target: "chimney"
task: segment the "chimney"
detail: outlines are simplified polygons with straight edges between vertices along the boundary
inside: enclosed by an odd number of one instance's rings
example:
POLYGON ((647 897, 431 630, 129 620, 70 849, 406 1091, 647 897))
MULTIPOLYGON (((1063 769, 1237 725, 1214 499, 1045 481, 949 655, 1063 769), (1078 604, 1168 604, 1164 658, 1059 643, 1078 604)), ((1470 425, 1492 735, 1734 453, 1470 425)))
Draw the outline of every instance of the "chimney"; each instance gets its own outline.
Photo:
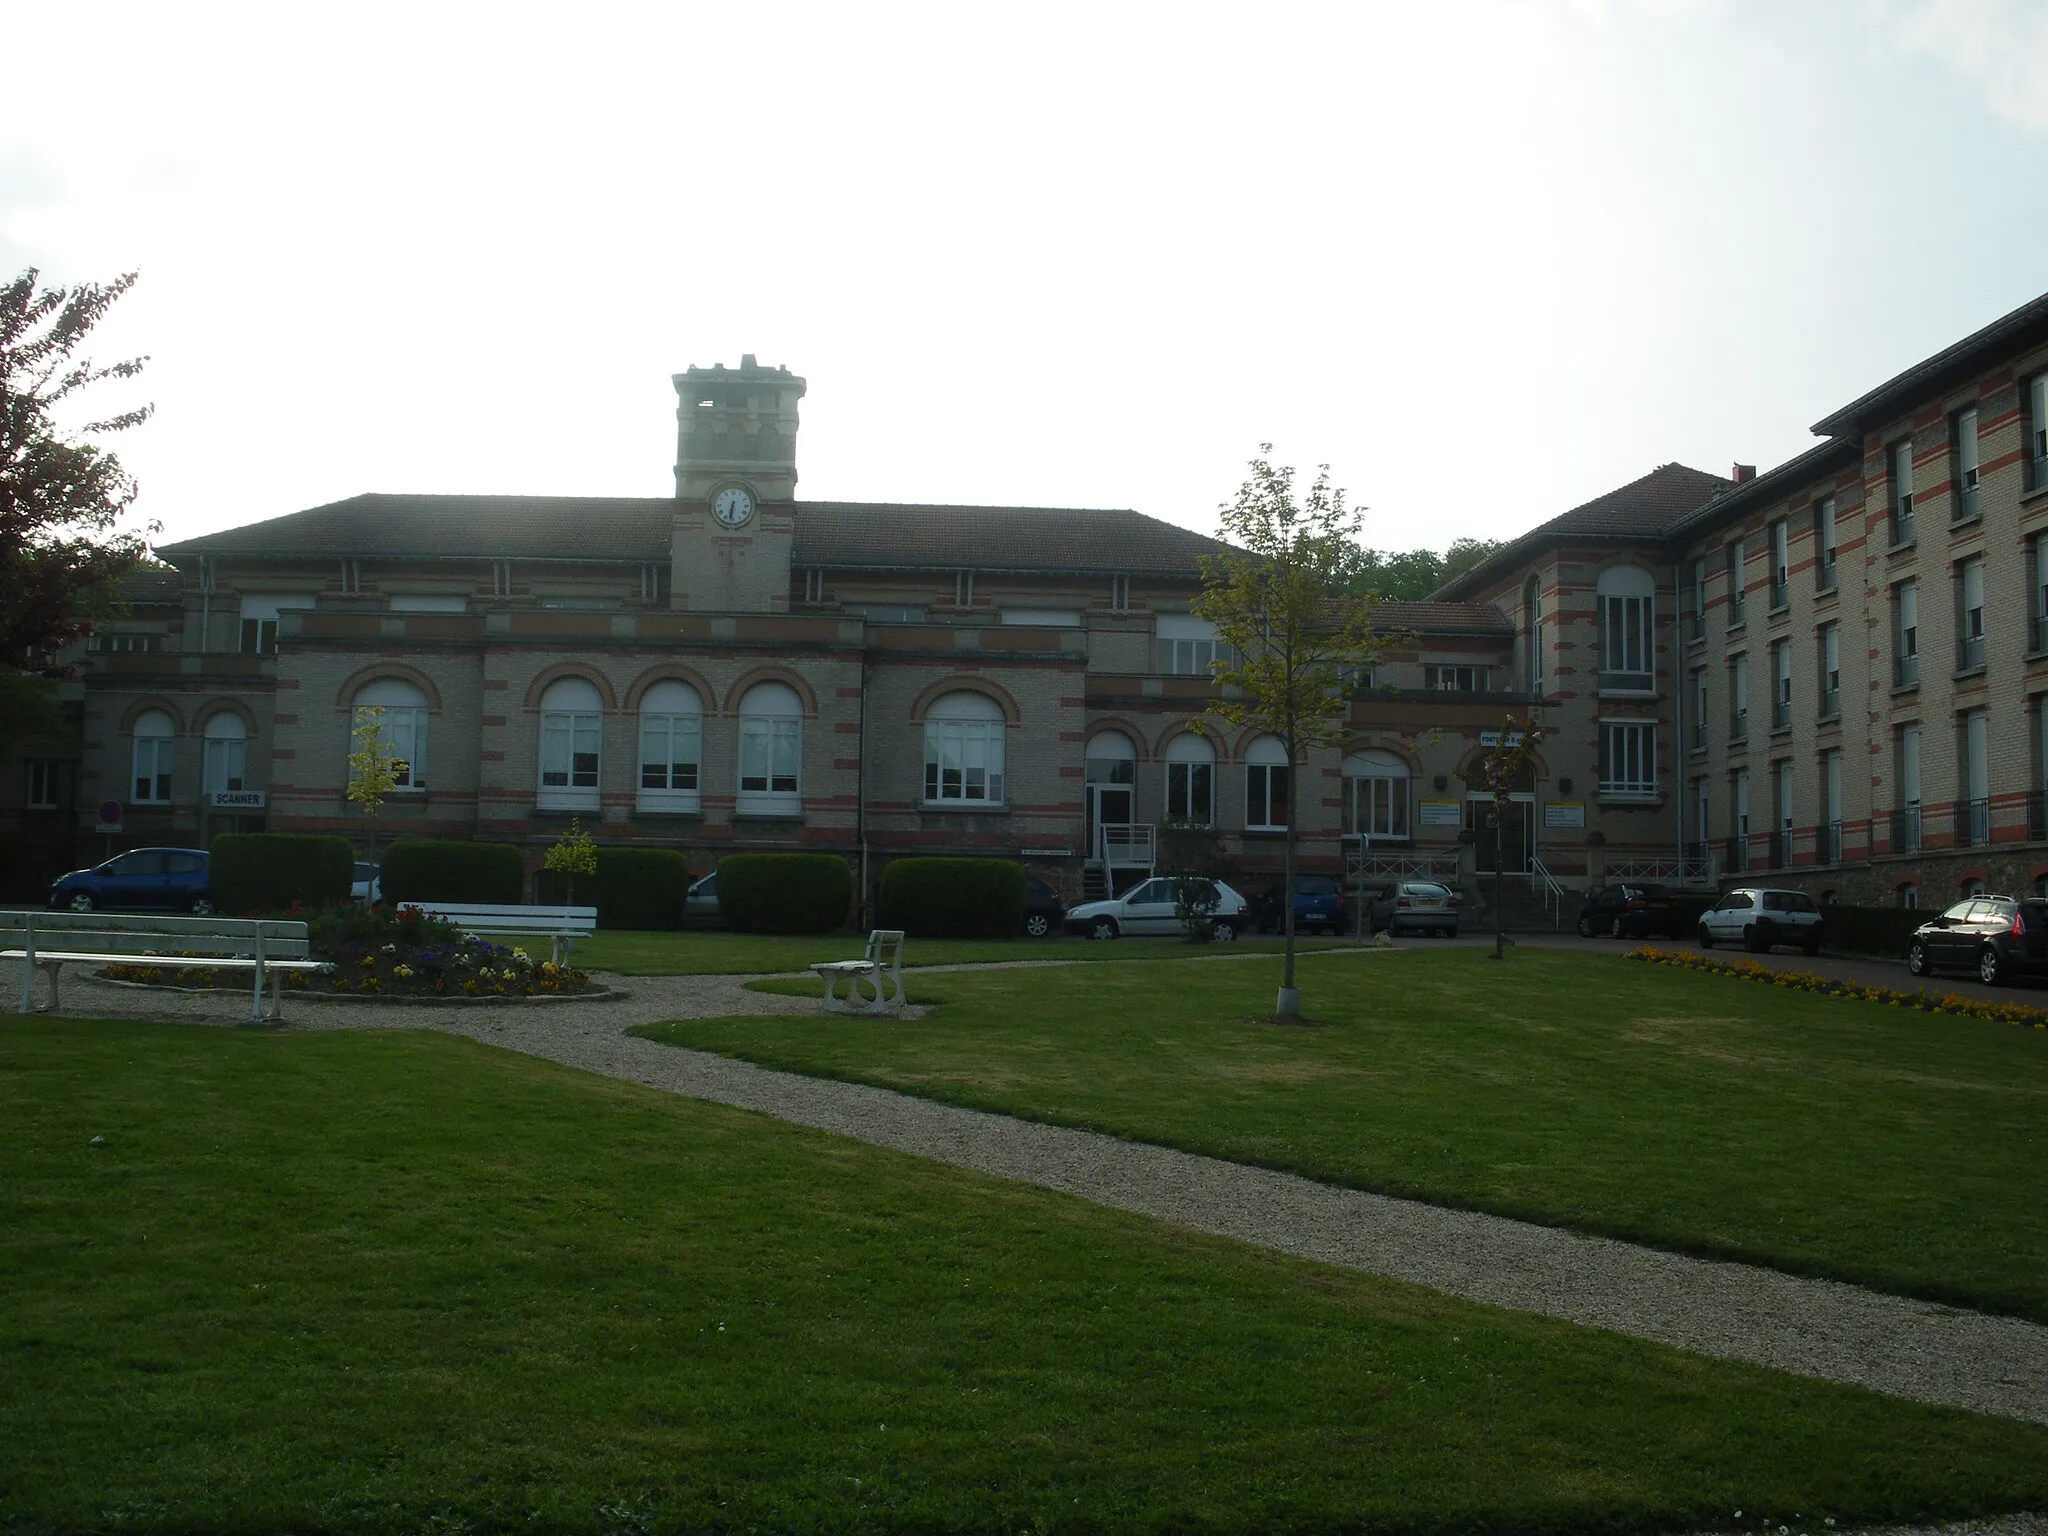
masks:
POLYGON ((1734 463, 1731 470, 1731 478, 1734 483, 1739 485, 1754 479, 1756 472, 1756 466, 1750 464, 1734 463))

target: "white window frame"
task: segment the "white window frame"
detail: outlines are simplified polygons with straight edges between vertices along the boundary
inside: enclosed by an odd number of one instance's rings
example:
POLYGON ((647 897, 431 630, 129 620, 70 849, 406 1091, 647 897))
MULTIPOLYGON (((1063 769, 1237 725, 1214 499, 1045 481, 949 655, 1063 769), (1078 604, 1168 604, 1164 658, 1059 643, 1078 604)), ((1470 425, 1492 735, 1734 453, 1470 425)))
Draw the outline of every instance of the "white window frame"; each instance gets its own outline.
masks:
POLYGON ((240 718, 231 712, 222 712, 208 721, 203 737, 202 791, 208 798, 217 793, 237 792, 248 788, 246 771, 247 753, 246 728, 240 718), (232 725, 234 734, 227 734, 224 727, 232 725))
POLYGON ((1265 736, 1252 743, 1246 754, 1245 771, 1245 828, 1252 831, 1285 831, 1288 825, 1286 817, 1291 814, 1291 765, 1287 763, 1284 746, 1277 737, 1265 736), (1283 814, 1281 819, 1275 821, 1271 815, 1277 803, 1283 814))
POLYGON ((1467 693, 1484 693, 1489 691, 1490 679, 1490 666, 1467 664, 1425 663, 1423 669, 1425 690, 1467 693))
POLYGON ((1007 720, 999 704, 984 694, 965 690, 941 696, 926 713, 923 765, 923 802, 929 807, 995 809, 1006 804, 1005 756, 1007 720))
POLYGON ((132 803, 136 805, 167 805, 171 803, 174 789, 175 724, 164 710, 149 710, 137 718, 132 739, 130 786, 132 803), (169 730, 144 732, 143 726, 162 722, 169 730))
POLYGON ((760 683, 751 688, 741 704, 739 720, 739 772, 736 810, 741 814, 783 816, 802 814, 803 717, 800 696, 785 683, 760 683))
POLYGON ((1770 524, 1771 574, 1771 596, 1774 609, 1789 601, 1790 584, 1789 579, 1790 554, 1789 549, 1790 534, 1787 518, 1778 518, 1770 524))
POLYGON ((1600 791, 1604 798, 1653 798, 1658 792, 1656 753, 1656 721, 1630 720, 1605 720, 1601 722, 1600 791))
POLYGON ((60 776, 60 760, 49 758, 31 758, 26 760, 25 773, 25 808, 31 810, 57 810, 60 776))
POLYGON ((585 678, 560 678, 543 695, 539 722, 537 808, 545 810, 595 811, 601 807, 603 717, 600 692, 585 678), (557 701, 556 707, 549 708, 550 695, 557 701))
POLYGON ((1216 754, 1208 739, 1184 731, 1168 743, 1164 767, 1165 789, 1165 815, 1169 819, 1197 826, 1215 826, 1216 754))
POLYGON ((1841 687, 1839 622, 1830 622, 1820 628, 1821 678, 1821 712, 1824 717, 1831 717, 1840 713, 1840 691, 1841 687))
POLYGON ((1390 753, 1374 750, 1350 755, 1343 762, 1342 838, 1374 842, 1408 842, 1412 840, 1412 776, 1406 764, 1390 753))
POLYGON ((1155 621, 1155 672, 1167 675, 1213 676, 1213 664, 1228 661, 1229 647, 1219 640, 1217 627, 1209 621, 1190 615, 1160 615, 1155 621))
POLYGON ((1978 407, 1974 404, 1958 411, 1953 418, 1953 434, 1956 450, 1956 493, 1954 522, 1968 521, 1979 515, 1979 488, 1981 472, 1978 407))
POLYGON ((636 810, 658 814, 693 814, 702 809, 702 700, 695 687, 679 680, 665 679, 650 686, 640 701, 636 765, 636 810))
MULTIPOLYGON (((377 678, 358 688, 353 701, 353 724, 359 726, 369 719, 368 711, 374 708, 382 711, 377 718, 386 745, 402 766, 397 772, 393 788, 399 795, 424 791, 427 785, 428 709, 424 690, 399 678, 377 678)), ((350 751, 354 751, 354 738, 351 734, 350 751)))
POLYGON ((1817 590, 1826 591, 1834 589, 1837 584, 1837 509, 1835 497, 1822 497, 1815 505, 1816 583, 1817 590))
POLYGON ((1912 541, 1914 534, 1913 442, 1909 437, 1894 443, 1888 449, 1890 504, 1890 542, 1895 547, 1912 541))
POLYGON ((1655 636, 1655 578, 1635 566, 1618 566, 1600 573, 1596 589, 1600 607, 1600 685, 1603 692, 1654 692, 1656 671, 1655 636))

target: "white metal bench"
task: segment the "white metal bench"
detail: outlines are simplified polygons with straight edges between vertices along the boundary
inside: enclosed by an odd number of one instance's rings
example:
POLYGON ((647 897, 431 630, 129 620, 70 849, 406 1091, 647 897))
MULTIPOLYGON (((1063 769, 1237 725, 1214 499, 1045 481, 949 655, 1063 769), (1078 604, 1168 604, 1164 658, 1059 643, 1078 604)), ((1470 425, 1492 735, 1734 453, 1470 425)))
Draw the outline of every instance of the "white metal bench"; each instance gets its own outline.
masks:
MULTIPOLYGON (((273 972, 324 970, 330 963, 309 958, 306 923, 295 921, 15 910, 0 911, 0 958, 22 961, 21 1014, 32 1012, 34 975, 39 968, 49 980, 49 1012, 59 1011, 59 979, 64 964, 122 964, 162 968, 249 971, 253 977, 250 1018, 265 1017, 265 985, 273 972), (151 950, 190 951, 205 956, 145 953, 151 950)), ((280 985, 270 983, 268 1018, 278 1018, 280 985)))
POLYGON ((873 930, 868 937, 865 956, 861 959, 813 963, 810 968, 825 980, 824 1006, 829 1012, 877 1015, 899 1011, 905 1002, 901 970, 901 955, 905 935, 903 930, 873 930), (843 980, 848 990, 840 996, 836 987, 843 980))
POLYGON ((564 964, 573 952, 574 939, 597 931, 597 909, 593 906, 543 906, 468 904, 437 902, 403 902, 402 906, 415 907, 428 915, 455 923, 467 932, 478 934, 543 934, 552 938, 552 961, 558 965, 564 964))

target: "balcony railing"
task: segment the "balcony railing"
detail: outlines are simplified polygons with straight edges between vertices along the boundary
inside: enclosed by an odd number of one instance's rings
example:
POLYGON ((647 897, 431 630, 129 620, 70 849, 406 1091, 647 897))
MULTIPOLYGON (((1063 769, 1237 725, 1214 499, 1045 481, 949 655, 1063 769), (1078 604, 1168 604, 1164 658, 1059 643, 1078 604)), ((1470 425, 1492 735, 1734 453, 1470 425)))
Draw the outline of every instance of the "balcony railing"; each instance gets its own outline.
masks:
POLYGON ((1991 804, 1989 798, 1978 798, 1960 802, 1957 809, 1956 828, 1958 846, 1979 847, 1987 846, 1990 842, 1991 804))
POLYGON ((1825 592, 1835 589, 1837 580, 1836 557, 1831 552, 1816 565, 1816 591, 1825 592))
POLYGON ((1772 729, 1777 730, 1790 728, 1792 711, 1790 698, 1781 697, 1774 702, 1772 716, 1772 729))
POLYGON ((1729 737, 1731 741, 1740 741, 1746 739, 1747 731, 1747 710, 1736 710, 1730 717, 1729 737))
POLYGON ((1792 863, 1792 833, 1790 829, 1781 828, 1772 830, 1769 839, 1768 854, 1769 868, 1784 868, 1792 863))
POLYGON ((1918 658, 1916 653, 1896 657, 1894 665, 1895 686, 1903 687, 1917 685, 1919 679, 1918 658))
POLYGON ((1705 625, 1703 617, 1699 614, 1695 613, 1687 616, 1685 623, 1685 638, 1688 643, 1696 643, 1705 640, 1705 625))
POLYGON ((1820 830, 1819 854, 1822 863, 1838 864, 1844 861, 1844 823, 1838 819, 1823 824, 1820 830))
POLYGON ((1820 695, 1820 719, 1825 720, 1833 719, 1839 716, 1841 707, 1839 687, 1830 688, 1824 687, 1820 695))
POLYGON ((1963 638, 1958 645, 1958 670, 1973 670, 1985 666, 1985 636, 1977 635, 1963 638))
POLYGON ((1890 526, 1890 543, 1892 548, 1900 548, 1914 542, 1915 534, 1912 501, 1910 497, 1902 497, 1893 507, 1890 526))
POLYGON ((2048 649, 2048 615, 2036 614, 2029 618, 2029 651, 2036 652, 2048 649))
POLYGON ((1096 860, 1105 867, 1133 867, 1154 868, 1156 863, 1156 846, 1155 827, 1151 824, 1115 824, 1105 823, 1097 827, 1096 860))
POLYGON ((1728 872, 1740 872, 1749 868, 1748 851, 1748 839, 1746 835, 1737 835, 1728 839, 1725 846, 1724 859, 1724 869, 1728 872))
POLYGON ((1731 627, 1741 625, 1746 619, 1746 597, 1742 594, 1737 594, 1731 600, 1729 610, 1729 623, 1731 627))
POLYGON ((1644 671, 1603 670, 1599 674, 1599 686, 1602 692, 1639 693, 1650 693, 1655 691, 1656 681, 1654 672, 1644 671))
POLYGON ((1963 523, 1975 519, 1979 514, 1979 488, 1975 486, 1963 486, 1957 490, 1952 513, 1952 522, 1963 523))
POLYGON ((1772 580, 1769 589, 1771 610, 1775 610, 1789 605, 1789 579, 1781 574, 1772 580))
POLYGON ((1921 806, 1914 805, 1895 809, 1892 813, 1891 848, 1894 853, 1909 852, 1918 852, 1921 847, 1922 827, 1921 806))

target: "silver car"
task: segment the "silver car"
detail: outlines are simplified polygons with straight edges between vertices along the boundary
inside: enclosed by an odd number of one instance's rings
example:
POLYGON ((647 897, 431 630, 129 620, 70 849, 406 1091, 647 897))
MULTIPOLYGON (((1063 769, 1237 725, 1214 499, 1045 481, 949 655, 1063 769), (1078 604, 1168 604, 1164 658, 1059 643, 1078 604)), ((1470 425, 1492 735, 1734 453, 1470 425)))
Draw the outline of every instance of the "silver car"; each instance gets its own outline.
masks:
POLYGON ((1423 880, 1402 880, 1386 890, 1373 902, 1372 919, 1375 930, 1397 934, 1407 932, 1426 934, 1439 933, 1446 937, 1456 938, 1459 924, 1459 898, 1450 888, 1438 882, 1423 880))
MULTIPOLYGON (((1116 898, 1082 904, 1067 911, 1064 920, 1065 931, 1099 940, 1111 940, 1124 935, 1180 936, 1185 932, 1175 909, 1175 890, 1182 877, 1160 876, 1149 879, 1116 898)), ((1249 922, 1249 905, 1244 897, 1219 879, 1214 882, 1218 898, 1211 917, 1211 936, 1222 941, 1234 940, 1249 922)))
POLYGON ((1820 949, 1822 914, 1814 899, 1804 891, 1746 887, 1728 890, 1715 905, 1701 914, 1696 931, 1701 948, 1711 948, 1717 943, 1740 943, 1753 952, 1764 952, 1778 945, 1795 946, 1812 956, 1820 949))

